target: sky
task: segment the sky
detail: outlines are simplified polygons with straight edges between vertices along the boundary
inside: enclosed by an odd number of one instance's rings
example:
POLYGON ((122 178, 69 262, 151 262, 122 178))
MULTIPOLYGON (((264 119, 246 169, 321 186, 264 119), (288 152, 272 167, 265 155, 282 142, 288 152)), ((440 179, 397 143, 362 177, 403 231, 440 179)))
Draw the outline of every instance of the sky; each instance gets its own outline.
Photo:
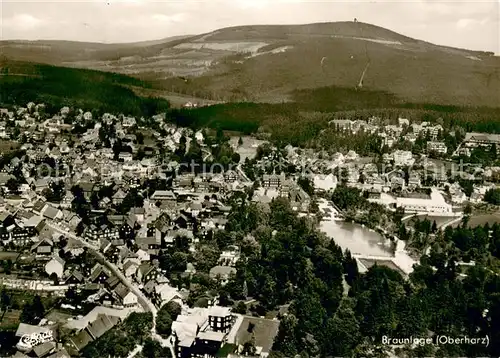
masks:
POLYGON ((320 1, 302 0, 163 0, 156 1, 142 0, 55 0, 51 1, 33 0, 0 0, 0 36, 3 40, 10 39, 34 40, 38 39, 67 40, 110 43, 154 40, 172 36, 205 33, 224 27, 255 24, 299 24, 316 22, 351 21, 356 18, 360 21, 378 25, 408 36, 437 44, 470 49, 490 51, 500 54, 500 0, 477 1, 401 0, 371 1, 367 0, 349 1, 327 0, 320 1))

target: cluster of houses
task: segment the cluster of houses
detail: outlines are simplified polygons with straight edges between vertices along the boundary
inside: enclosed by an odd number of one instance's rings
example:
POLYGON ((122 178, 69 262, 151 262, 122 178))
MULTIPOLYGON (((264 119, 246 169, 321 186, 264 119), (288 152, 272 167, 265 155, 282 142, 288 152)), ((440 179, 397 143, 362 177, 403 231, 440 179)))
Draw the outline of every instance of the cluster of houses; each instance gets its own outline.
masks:
MULTIPOLYGON (((182 137, 203 143, 203 133, 174 127, 163 121, 163 116, 154 116, 167 135, 152 131, 157 144, 149 146, 139 145, 131 129, 138 126, 135 118, 105 114, 94 121, 90 112, 77 111, 73 119, 78 123, 96 122, 78 136, 71 135, 73 125, 68 123, 69 108, 62 108, 57 115, 45 119, 43 113, 44 106, 31 103, 15 112, 1 110, 0 117, 4 138, 10 139, 13 126, 21 129, 23 158, 14 157, 0 172, 0 189, 4 195, 0 199, 0 241, 5 250, 22 251, 30 263, 17 262, 14 274, 20 283, 27 274, 33 280, 53 281, 53 292, 73 289, 89 293, 81 303, 95 307, 85 316, 45 319, 38 326, 20 325, 17 333, 19 338, 30 332, 47 331, 59 324, 69 330, 69 340, 62 348, 56 340, 20 350, 19 356, 34 354, 38 357, 64 357, 68 354, 76 354, 126 318, 129 312, 140 309, 139 298, 106 265, 89 259, 85 243, 95 248, 158 308, 171 301, 179 302, 184 308, 189 292, 172 286, 156 259, 160 251, 174 245, 177 238, 187 239, 192 252, 198 239, 212 231, 225 229, 231 208, 225 203, 234 191, 242 191, 253 184, 240 169, 220 173, 176 174, 169 186, 149 192, 146 180, 157 179, 165 180, 165 171, 178 169, 179 163, 171 162, 162 167, 158 156, 159 146, 169 151, 177 150, 182 137), (101 145, 102 127, 114 124, 116 135, 132 150, 118 153, 101 145), (118 210, 133 190, 147 192, 140 207, 133 205, 125 212, 118 210), (37 169, 48 157, 57 164, 57 175, 40 176, 37 169), (88 220, 83 220, 81 213, 74 210, 79 194, 92 206, 87 208, 88 220), (61 194, 59 200, 49 200, 48 191, 56 191, 56 185, 61 194), (139 148, 146 149, 146 158, 137 159, 136 154, 139 148), (13 180, 20 181, 14 191, 11 184, 13 180)), ((206 320, 198 319, 195 325, 189 325, 191 313, 180 315, 174 325, 175 347, 183 357, 200 357, 212 352, 230 340, 235 346, 242 336, 248 336, 247 327, 241 333, 240 325, 254 318, 234 315, 220 306, 197 310, 206 320), (192 345, 182 328, 188 326, 192 345)), ((211 278, 225 285, 241 255, 238 246, 231 246, 222 251, 218 263, 210 271, 211 278)), ((265 356, 270 349, 280 321, 263 320, 256 325, 258 356, 265 356), (260 334, 259 325, 271 328, 264 334, 260 334)), ((264 178, 264 188, 275 188, 282 185, 264 178)), ((195 265, 187 263, 185 275, 196 273, 195 265)), ((298 186, 290 182, 290 195, 297 195, 298 186)), ((79 308, 66 305, 70 311, 79 308)))
MULTIPOLYGON (((178 238, 187 240, 190 251, 195 251, 198 240, 213 231, 225 229, 231 209, 227 201, 234 192, 253 192, 252 201, 265 204, 277 197, 287 197, 295 211, 309 213, 312 199, 296 179, 301 175, 281 173, 263 174, 253 183, 240 168, 214 173, 178 173, 172 177, 166 176, 181 166, 176 161, 166 162, 161 152, 179 150, 183 137, 188 147, 192 139, 202 145, 204 155, 210 156, 203 133, 173 126, 161 114, 151 118, 162 131, 149 129, 151 144, 139 139, 136 131, 143 119, 107 114, 94 119, 92 113, 62 108, 57 115, 46 118, 43 105, 30 104, 15 111, 0 110, 0 137, 11 140, 16 127, 24 139, 20 148, 26 156, 12 158, 0 172, 0 240, 6 250, 21 251, 31 258, 28 264, 19 263, 17 275, 51 280, 62 289, 75 288, 89 293, 83 303, 95 307, 83 317, 73 318, 48 317, 40 326, 19 325, 18 336, 50 329, 58 322, 70 330, 70 338, 64 348, 58 345, 57 340, 32 347, 29 353, 40 357, 63 358, 68 352, 76 354, 140 307, 138 296, 103 264, 88 259, 86 245, 94 247, 158 308, 172 301, 178 302, 184 309, 172 326, 176 357, 213 357, 225 345, 236 346, 238 354, 247 355, 244 342, 254 341, 257 350, 252 356, 264 357, 269 353, 280 322, 234 314, 227 308, 216 306, 190 309, 184 304, 190 291, 172 286, 156 259, 161 251, 173 246, 178 238), (126 144, 127 150, 102 146, 104 132, 114 127, 113 136, 126 144), (166 186, 151 191, 147 184, 154 179, 172 181, 166 186), (41 162, 57 172, 55 176, 39 175, 41 162), (78 210, 79 194, 88 204, 86 217, 78 210), (131 195, 137 192, 144 194, 139 206, 131 195), (80 124, 80 135, 72 135, 75 123, 80 124), (59 200, 50 200, 57 191, 59 200)), ((381 170, 378 165, 352 151, 331 155, 295 148, 289 145, 280 164, 309 174, 315 193, 332 192, 340 182, 370 192, 370 200, 416 212, 451 214, 454 206, 467 201, 479 201, 491 185, 477 184, 469 198, 457 183, 449 183, 448 173, 427 165, 426 156, 415 156, 409 151, 395 150, 383 156, 383 164, 391 167, 390 171, 381 170), (429 196, 414 195, 430 177, 433 182, 429 196), (417 166, 421 168, 405 173, 401 168, 417 166)), ((334 120, 330 124, 343 131, 377 133, 389 148, 402 136, 411 143, 424 134, 428 138, 426 151, 447 154, 447 146, 438 140, 443 129, 440 125, 410 123, 407 119, 400 118, 397 125, 378 126, 375 121, 334 120)), ((224 286, 235 271, 241 250, 237 245, 223 250, 216 266, 210 269, 209 276, 224 286)), ((497 135, 467 134, 464 148, 500 143, 497 135)), ((493 176, 496 168, 488 168, 465 173, 473 178, 493 176)), ((192 263, 187 263, 184 275, 192 275, 197 269, 192 263)), ((263 156, 256 165, 265 167, 271 159, 263 156)))
POLYGON ((419 136, 423 136, 428 139, 428 143, 427 150, 430 152, 435 151, 446 154, 447 151, 445 143, 437 141, 440 133, 443 133, 443 128, 440 124, 434 125, 427 122, 417 123, 410 123, 410 120, 405 118, 398 118, 398 125, 392 124, 383 126, 379 125, 380 118, 376 117, 372 117, 367 120, 360 120, 338 119, 330 121, 329 125, 338 130, 350 132, 354 134, 360 132, 376 134, 383 139, 383 144, 390 148, 401 139, 414 144, 419 136))
POLYGON ((245 316, 233 314, 229 308, 217 306, 213 306, 209 308, 195 308, 185 310, 172 324, 173 335, 176 341, 176 356, 182 358, 215 357, 225 345, 232 346, 235 351, 233 357, 257 356, 265 357, 269 354, 275 337, 278 333, 279 321, 271 319, 245 316), (245 351, 247 342, 252 342, 254 352, 245 351))

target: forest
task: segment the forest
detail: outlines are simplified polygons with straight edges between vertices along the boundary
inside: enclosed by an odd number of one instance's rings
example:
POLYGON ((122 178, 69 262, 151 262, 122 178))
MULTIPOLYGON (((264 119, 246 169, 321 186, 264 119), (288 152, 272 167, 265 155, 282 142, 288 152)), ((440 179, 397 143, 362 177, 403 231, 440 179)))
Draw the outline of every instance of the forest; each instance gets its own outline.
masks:
POLYGON ((441 335, 456 337, 489 337, 490 345, 424 345, 416 347, 403 346, 396 349, 395 354, 400 357, 445 356, 498 356, 500 352, 500 328, 498 321, 500 310, 500 278, 488 268, 487 262, 479 260, 465 271, 459 260, 475 251, 475 236, 490 232, 496 245, 500 238, 500 227, 471 230, 448 228, 442 239, 447 241, 447 246, 439 247, 428 256, 424 256, 408 279, 384 266, 372 266, 365 275, 358 273, 356 263, 349 252, 344 252, 333 242, 317 231, 307 219, 297 217, 285 200, 276 199, 266 212, 250 204, 240 203, 232 213, 228 225, 231 231, 247 238, 243 247, 245 259, 238 262, 237 273, 221 291, 221 296, 236 300, 252 297, 259 302, 263 313, 289 305, 288 314, 281 317, 280 329, 273 348, 272 357, 292 357, 299 353, 302 357, 326 357, 349 356, 378 357, 391 348, 380 343, 383 337, 434 337, 441 335), (347 293, 343 288, 343 279, 349 286, 347 293))
MULTIPOLYGON (((47 104, 47 113, 56 113, 62 106, 77 107, 97 113, 109 112, 148 117, 158 113, 166 112, 168 120, 178 125, 197 129, 205 127, 240 132, 248 134, 264 132, 270 134, 273 140, 302 146, 311 144, 328 125, 328 121, 335 118, 364 119, 376 116, 395 122, 398 117, 408 118, 414 121, 427 121, 441 123, 448 131, 458 126, 467 131, 500 133, 500 108, 478 107, 450 106, 428 103, 407 103, 390 93, 365 89, 361 90, 334 86, 292 91, 289 102, 275 103, 234 102, 194 108, 171 108, 169 102, 163 98, 139 96, 134 92, 134 88, 142 89, 143 94, 155 89, 152 82, 143 81, 129 76, 112 73, 19 62, 0 59, 0 105, 24 104, 31 101, 47 104)), ((331 138, 322 141, 331 143, 331 138)))
POLYGON ((137 96, 131 88, 135 87, 148 88, 149 84, 128 76, 97 71, 77 69, 30 63, 10 61, 0 59, 0 104, 5 105, 27 104, 29 102, 42 103, 46 104, 46 112, 55 113, 64 106, 81 108, 96 113, 109 112, 140 116, 148 116, 167 111, 170 106, 167 100, 159 98, 137 96))

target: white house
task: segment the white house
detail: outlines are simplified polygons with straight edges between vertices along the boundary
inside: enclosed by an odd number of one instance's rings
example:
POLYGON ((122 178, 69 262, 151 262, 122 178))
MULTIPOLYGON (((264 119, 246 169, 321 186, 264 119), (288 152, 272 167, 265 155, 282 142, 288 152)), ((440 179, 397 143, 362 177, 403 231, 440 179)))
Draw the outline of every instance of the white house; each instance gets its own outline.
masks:
POLYGON ((396 150, 393 154, 393 156, 394 164, 398 166, 412 165, 414 162, 413 155, 412 157, 412 152, 408 151, 396 150))
POLYGON ((158 285, 155 288, 155 292, 161 303, 160 305, 162 306, 167 303, 173 300, 182 300, 182 296, 181 295, 176 288, 172 287, 167 283, 162 283, 164 284, 158 285))
POLYGON ((131 292, 129 288, 122 284, 119 284, 114 290, 117 296, 121 299, 122 303, 123 306, 127 307, 134 306, 138 303, 138 299, 136 295, 132 292, 131 292))
POLYGON ((145 251, 141 249, 139 249, 135 254, 137 255, 138 259, 142 262, 149 262, 150 260, 150 255, 145 251))
POLYGON ((338 183, 337 178, 332 174, 328 174, 330 175, 316 175, 313 179, 314 186, 315 190, 334 191, 338 183))
POLYGON ((398 118, 398 123, 401 128, 404 124, 405 125, 408 127, 410 125, 410 121, 408 119, 404 118, 400 118, 402 117, 398 118))
POLYGON ((446 154, 447 152, 447 147, 445 143, 444 142, 436 141, 428 141, 427 144, 427 151, 430 152, 435 152, 443 154, 446 154))
POLYGON ((131 259, 127 259, 123 265, 123 271, 126 277, 132 277, 136 272, 140 264, 140 262, 139 260, 134 258, 129 258, 131 259))

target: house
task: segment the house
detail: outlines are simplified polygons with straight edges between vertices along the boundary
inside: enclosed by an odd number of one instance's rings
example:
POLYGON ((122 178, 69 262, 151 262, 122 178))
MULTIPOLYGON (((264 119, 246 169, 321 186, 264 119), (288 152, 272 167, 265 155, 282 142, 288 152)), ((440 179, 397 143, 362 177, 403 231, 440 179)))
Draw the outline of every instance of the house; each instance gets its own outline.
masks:
POLYGON ((402 117, 398 118, 398 124, 401 128, 402 127, 404 126, 409 127, 410 123, 410 121, 408 119, 404 118, 400 118, 402 117))
POLYGON ((157 190, 151 195, 150 200, 154 202, 159 202, 161 203, 166 202, 170 202, 175 203, 176 199, 176 198, 175 194, 171 191, 163 190, 157 190))
POLYGON ((63 277, 65 262, 62 258, 57 255, 54 255, 50 261, 45 265, 45 271, 49 276, 55 273, 60 280, 63 277))
POLYGON ((59 207, 68 209, 71 208, 73 200, 74 200, 74 195, 70 192, 72 191, 67 191, 66 193, 59 204, 59 207))
POLYGON ((173 300, 175 300, 182 301, 183 297, 182 296, 178 291, 177 289, 171 286, 167 283, 162 283, 164 284, 156 285, 155 288, 155 297, 158 302, 160 307, 169 302, 173 300))
POLYGON ((337 119, 329 122, 329 125, 333 126, 336 130, 343 131, 351 131, 354 125, 355 121, 344 119, 337 119))
POLYGON ((52 206, 53 205, 46 204, 44 208, 41 213, 44 218, 51 220, 60 220, 64 217, 62 211, 52 206))
POLYGON ((308 211, 308 210, 310 203, 310 196, 300 187, 294 187, 290 192, 288 196, 291 203, 292 208, 299 211, 308 211))
POLYGON ((281 186, 282 184, 286 179, 285 175, 286 174, 282 173, 279 175, 275 174, 271 174, 271 175, 267 174, 263 175, 262 180, 262 187, 267 188, 277 188, 281 186))
POLYGON ((81 330, 74 336, 70 338, 70 342, 76 350, 80 351, 86 346, 93 341, 97 339, 120 322, 120 318, 116 316, 109 315, 103 314, 98 314, 97 318, 92 322, 88 324, 85 328, 81 330))
POLYGON ((440 124, 433 126, 428 126, 425 130, 426 134, 431 138, 434 140, 438 137, 439 133, 442 133, 443 129, 443 128, 440 124))
POLYGON ((421 186, 421 176, 418 172, 412 171, 409 176, 408 181, 408 186, 413 189, 417 188, 421 186))
POLYGON ((56 343, 52 341, 48 342, 45 342, 34 347, 32 351, 32 352, 37 358, 41 358, 46 357, 51 353, 55 351, 56 347, 56 343))
POLYGON ((46 255, 44 256, 52 255, 52 253, 54 249, 54 245, 53 241, 47 238, 45 238, 35 243, 31 248, 32 253, 34 251, 36 255, 46 255))
POLYGON ((135 226, 135 222, 142 224, 144 221, 146 212, 144 207, 134 207, 130 209, 129 214, 129 215, 133 216, 130 219, 135 221, 134 224, 135 226))
POLYGON ((330 192, 334 191, 338 183, 337 178, 337 177, 332 174, 328 174, 330 175, 315 175, 313 179, 313 182, 315 191, 320 192, 330 192))
POLYGON ((67 284, 80 284, 84 283, 85 280, 81 272, 77 270, 73 270, 67 278, 65 282, 67 284))
POLYGON ((190 310, 177 317, 176 321, 172 323, 172 331, 175 339, 176 357, 215 357, 220 349, 225 343, 234 320, 229 309, 222 307, 212 307, 209 309, 199 308, 190 310))
POLYGON ((131 162, 133 159, 133 157, 132 153, 126 152, 122 152, 118 154, 118 159, 123 161, 126 162, 131 162))
POLYGON ((500 134, 489 134, 483 133, 471 132, 466 134, 464 141, 465 146, 471 148, 489 146, 493 145, 500 146, 500 134))
POLYGON ((32 210, 34 213, 41 216, 43 211, 44 210, 46 205, 45 201, 41 200, 37 200, 33 205, 32 210))
POLYGON ((231 314, 230 308, 226 307, 217 306, 213 306, 208 309, 208 322, 211 329, 216 332, 222 332, 227 333, 231 327, 233 321, 233 317, 231 314))
POLYGON ((236 263, 240 258, 240 251, 239 247, 235 245, 232 245, 227 248, 223 250, 219 258, 219 262, 228 266, 234 266, 236 263))
POLYGON ((192 227, 192 221, 186 214, 182 213, 181 212, 173 221, 173 222, 175 225, 175 227, 182 229, 187 229, 192 227))
POLYGON ((150 254, 145 251, 140 249, 136 251, 135 254, 140 262, 149 262, 150 260, 150 254))
POLYGON ((395 166, 411 166, 414 162, 413 156, 411 151, 396 150, 393 154, 393 158, 395 166))
POLYGON ((91 269, 91 273, 89 278, 90 282, 95 283, 103 283, 111 277, 111 274, 104 266, 99 263, 98 263, 91 269))
POLYGON ((155 280, 160 274, 159 270, 154 266, 148 263, 144 263, 139 266, 139 267, 136 274, 137 274, 137 281, 145 283, 149 281, 155 280))
POLYGON ((135 259, 127 259, 125 263, 123 265, 123 269, 122 269, 126 277, 130 278, 131 277, 136 273, 138 268, 140 265, 140 264, 139 260, 135 259))
POLYGON ((190 309, 189 311, 178 316, 176 320, 172 324, 172 333, 175 338, 176 357, 184 358, 191 357, 194 352, 192 352, 196 337, 199 332, 201 327, 205 324, 208 319, 208 310, 203 308, 199 308, 195 309, 190 309))
POLYGON ((68 218, 67 222, 68 226, 72 231, 76 231, 77 228, 82 221, 82 220, 78 215, 74 214, 71 213, 71 214, 68 218))
POLYGON ((91 225, 87 227, 85 231, 84 236, 87 240, 98 242, 103 239, 105 239, 109 241, 118 239, 120 237, 119 228, 111 223, 107 218, 103 217, 94 221, 91 225))
POLYGON ((427 144, 427 152, 431 153, 432 152, 438 153, 441 154, 446 154, 448 149, 447 148, 446 144, 444 142, 434 141, 428 141, 427 144))
POLYGON ((112 203, 115 205, 120 205, 125 197, 126 197, 126 193, 123 192, 123 190, 119 189, 118 190, 112 197, 112 203))
POLYGON ((138 303, 138 299, 136 295, 132 292, 131 293, 130 289, 121 283, 115 287, 113 291, 117 297, 118 297, 124 307, 127 307, 134 306, 138 303))
POLYGON ((161 238, 153 237, 140 237, 142 238, 137 238, 136 243, 138 247, 142 250, 146 251, 148 254, 153 255, 157 255, 161 247, 161 238))
POLYGON ((50 180, 51 179, 45 178, 41 178, 37 180, 36 180, 33 185, 34 185, 34 189, 37 193, 41 193, 44 190, 49 188, 50 180))
POLYGON ((403 207, 406 213, 417 213, 422 212, 432 214, 447 214, 452 213, 452 206, 446 202, 441 193, 438 192, 436 188, 431 190, 430 198, 426 199, 416 198, 396 198, 396 207, 403 207))

